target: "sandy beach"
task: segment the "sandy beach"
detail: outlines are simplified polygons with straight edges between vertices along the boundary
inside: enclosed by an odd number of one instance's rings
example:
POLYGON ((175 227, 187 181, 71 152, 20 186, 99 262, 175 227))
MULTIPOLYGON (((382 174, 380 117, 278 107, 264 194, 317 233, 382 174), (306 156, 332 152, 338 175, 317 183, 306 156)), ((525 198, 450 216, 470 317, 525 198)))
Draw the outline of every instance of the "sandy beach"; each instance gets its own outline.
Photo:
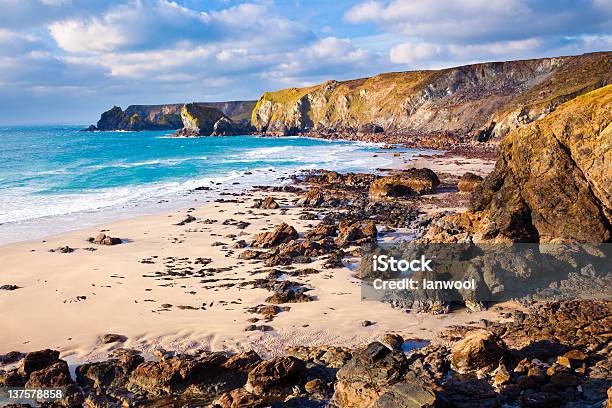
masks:
MULTIPOLYGON (((62 356, 73 363, 105 358, 110 350, 119 346, 137 349, 149 354, 159 348, 186 353, 199 349, 236 352, 253 348, 262 356, 280 355, 287 346, 334 345, 352 347, 368 343, 386 333, 398 333, 409 339, 435 339, 438 331, 451 325, 499 319, 500 309, 469 313, 462 311, 436 316, 393 309, 389 304, 360 300, 360 283, 350 268, 320 269, 322 260, 277 269, 291 271, 313 268, 316 272, 290 278, 311 288, 312 302, 287 304, 288 310, 280 312, 269 321, 270 331, 245 331, 250 319, 263 317, 249 309, 264 304, 270 291, 252 286, 253 279, 266 277, 270 270, 257 261, 237 258, 244 249, 233 248, 241 239, 250 244, 255 235, 284 222, 294 227, 300 235, 317 224, 317 220, 299 219, 303 209, 295 205, 296 194, 249 191, 237 196, 228 196, 223 200, 165 214, 138 217, 123 221, 62 234, 38 240, 0 246, 2 265, 2 284, 17 285, 20 289, 0 292, 3 331, 0 335, 0 349, 27 351, 50 347, 61 351, 62 356), (93 244, 86 240, 101 233, 123 239, 122 245, 109 246, 93 244), (280 205, 280 209, 266 210, 252 208, 255 200, 271 195, 280 205), (124 343, 103 344, 99 337, 109 333, 125 336, 124 343), (176 225, 189 215, 196 219, 184 225, 176 225), (50 251, 67 246, 74 252, 50 251), (362 328, 364 319, 375 323, 362 328)), ((492 163, 476 159, 422 157, 406 165, 431 168, 440 174, 459 175, 465 171, 464 166, 484 174, 491 169, 492 163)), ((461 194, 442 191, 431 196, 438 200, 448 194, 461 194)), ((442 206, 429 204, 425 196, 424 211, 442 206)))

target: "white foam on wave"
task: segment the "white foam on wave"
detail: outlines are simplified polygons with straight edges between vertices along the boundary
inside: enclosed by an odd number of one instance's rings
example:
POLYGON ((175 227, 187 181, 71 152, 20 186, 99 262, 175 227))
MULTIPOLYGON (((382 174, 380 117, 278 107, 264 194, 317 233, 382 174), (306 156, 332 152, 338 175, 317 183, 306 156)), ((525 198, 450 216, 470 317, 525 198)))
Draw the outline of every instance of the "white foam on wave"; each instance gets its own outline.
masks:
POLYGON ((87 168, 101 169, 108 168, 130 168, 146 166, 165 165, 172 166, 181 164, 190 161, 204 160, 208 160, 208 156, 198 156, 196 157, 192 157, 169 159, 160 159, 143 161, 139 162, 117 163, 112 163, 89 166, 87 168))
MULTIPOLYGON (((215 198, 222 189, 237 191, 256 185, 276 183, 278 179, 300 171, 322 168, 339 171, 365 171, 388 165, 392 160, 372 156, 372 149, 363 149, 366 145, 355 143, 339 143, 330 145, 261 147, 227 155, 221 160, 212 159, 211 163, 225 164, 228 169, 223 172, 185 180, 168 182, 156 182, 138 185, 91 190, 74 193, 40 194, 34 187, 5 189, 0 197, 0 225, 0 243, 6 242, 7 231, 14 233, 14 226, 29 227, 29 233, 20 239, 33 238, 81 227, 87 222, 105 215, 118 219, 162 210, 159 202, 168 201, 163 210, 194 205, 194 200, 210 200, 215 198), (211 186, 213 190, 195 195, 187 194, 199 186, 211 186), (41 230, 32 230, 32 225, 41 225, 41 230), (236 170, 232 163, 240 164, 236 170), (233 185, 237 180, 241 184, 233 185)), ((193 160, 208 160, 206 156, 152 160, 129 163, 113 163, 99 167, 113 167, 160 165, 172 166, 177 163, 193 160)))

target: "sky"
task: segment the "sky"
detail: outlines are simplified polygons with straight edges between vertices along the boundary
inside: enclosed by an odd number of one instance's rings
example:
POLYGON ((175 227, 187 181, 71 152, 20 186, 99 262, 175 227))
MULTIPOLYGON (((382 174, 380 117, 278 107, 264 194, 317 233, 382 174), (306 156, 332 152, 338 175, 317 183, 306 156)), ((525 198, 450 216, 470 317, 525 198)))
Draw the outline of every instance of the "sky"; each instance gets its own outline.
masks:
POLYGON ((329 79, 341 80, 374 75, 382 72, 440 68, 479 62, 546 57, 612 50, 612 0, 260 0, 0 0, 0 125, 37 124, 88 124, 96 122, 101 112, 115 105, 147 104, 256 99, 265 91, 316 84, 329 79))

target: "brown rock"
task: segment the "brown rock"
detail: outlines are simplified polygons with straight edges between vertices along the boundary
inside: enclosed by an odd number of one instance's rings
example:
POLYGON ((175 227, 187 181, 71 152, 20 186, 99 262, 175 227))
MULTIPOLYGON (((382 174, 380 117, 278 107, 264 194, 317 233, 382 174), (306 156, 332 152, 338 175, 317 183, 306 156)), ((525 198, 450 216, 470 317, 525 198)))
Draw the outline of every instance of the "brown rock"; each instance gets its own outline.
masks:
POLYGON ((377 229, 374 221, 367 221, 363 223, 359 221, 343 220, 339 223, 338 230, 338 236, 335 240, 339 246, 343 246, 351 244, 355 244, 359 245, 368 242, 374 242, 377 237, 377 229))
POLYGON ((304 381, 306 371, 306 367, 303 361, 291 356, 285 357, 277 357, 262 362, 249 372, 246 386, 246 390, 264 398, 275 399, 283 399, 293 393, 294 386, 301 386, 304 381))
POLYGON ((379 342, 373 342, 364 349, 354 354, 352 358, 337 372, 337 380, 334 394, 331 402, 340 407, 369 407, 376 400, 386 388, 402 379, 407 362, 403 352, 394 352, 379 342))
POLYGON ((278 225, 271 231, 261 233, 256 235, 255 239, 252 244, 253 247, 257 247, 266 248, 277 246, 283 243, 286 243, 299 237, 297 231, 291 226, 285 223, 283 223, 278 225))
POLYGON ((103 233, 99 233, 95 238, 89 238, 88 241, 94 243, 102 245, 108 245, 110 246, 115 245, 123 243, 122 242, 120 238, 111 237, 103 233))
POLYGON ((59 352, 55 350, 46 349, 43 350, 27 353, 21 362, 21 364, 18 371, 20 375, 29 376, 32 372, 46 368, 58 361, 59 357, 59 352))
POLYGON ((381 199, 424 194, 434 192, 440 182, 436 174, 429 169, 409 169, 394 175, 381 177, 375 181, 370 185, 369 193, 371 199, 381 199))
POLYGON ((247 372, 251 370, 258 364, 262 361, 261 357, 253 350, 249 350, 235 355, 229 358, 224 364, 225 368, 241 371, 247 372))
POLYGON ((321 223, 312 229, 308 231, 304 234, 304 238, 310 240, 315 241, 322 240, 328 237, 332 237, 337 235, 336 230, 336 226, 331 224, 321 223))
POLYGON ((550 378, 550 382, 556 386, 562 388, 578 386, 579 382, 577 376, 571 373, 567 372, 557 372, 550 378))
POLYGON ((216 130, 215 125, 220 119, 225 118, 231 125, 231 121, 225 116, 221 110, 211 107, 196 103, 189 103, 182 106, 181 111, 181 119, 184 127, 173 135, 183 137, 209 136, 216 130))
POLYGON ((404 341, 403 337, 401 335, 393 333, 385 333, 380 340, 380 342, 392 350, 398 350, 396 351, 402 350, 402 348, 404 341))
POLYGON ((491 332, 484 330, 475 330, 466 334, 464 338, 453 345, 451 349, 451 365, 454 370, 462 374, 474 373, 480 375, 490 372, 498 366, 504 356, 505 346, 501 340, 491 332))
POLYGON ((269 406, 262 398, 245 390, 244 388, 238 388, 228 392, 219 397, 212 405, 213 408, 261 408, 269 406))
POLYGON ((318 207, 322 205, 325 200, 322 190, 318 188, 313 188, 308 191, 297 201, 297 205, 307 207, 318 207))
POLYGON ((271 197, 266 197, 263 201, 261 207, 259 208, 266 209, 277 209, 281 206, 271 197))
POLYGON ((511 378, 511 376, 506 367, 503 363, 498 366, 498 368, 493 372, 494 384, 497 388, 498 387, 505 384, 509 382, 511 378))
POLYGON ((58 360, 46 367, 32 372, 29 377, 26 387, 32 388, 49 387, 59 387, 68 385, 73 383, 66 361, 62 360, 58 360))
POLYGON ((257 259, 261 259, 265 257, 266 253, 263 251, 251 250, 249 249, 244 251, 237 257, 240 259, 246 260, 257 259))
POLYGON ((465 172, 458 182, 458 189, 462 192, 474 192, 483 180, 482 177, 470 172, 465 172))
POLYGON ((276 292, 265 300, 268 303, 274 304, 295 303, 311 302, 313 298, 302 291, 303 290, 288 288, 276 292))
POLYGON ((612 84, 566 102, 546 117, 513 131, 502 142, 500 149, 501 156, 494 169, 472 196, 470 208, 473 212, 478 212, 485 221, 476 226, 476 232, 484 239, 541 242, 608 242, 612 236, 612 180, 609 169, 611 165, 608 147, 612 142, 612 84))
POLYGON ((144 392, 153 396, 160 395, 182 393, 188 389, 191 394, 207 397, 213 397, 231 389, 242 386, 245 375, 240 372, 228 369, 222 365, 228 360, 222 353, 206 353, 201 355, 197 359, 182 357, 171 357, 158 362, 153 361, 145 362, 137 366, 129 377, 128 389, 137 392, 144 392))
POLYGON ((438 401, 436 395, 432 389, 424 385, 413 383, 402 382, 393 385, 380 396, 371 406, 373 408, 432 408, 436 407, 438 401))
POLYGON ((115 334, 109 333, 111 334, 106 334, 100 337, 100 339, 101 343, 106 344, 118 342, 124 342, 127 340, 126 336, 115 334))
POLYGON ((328 384, 324 381, 318 378, 308 381, 304 386, 305 391, 316 398, 321 399, 328 399, 331 395, 332 391, 328 384))
POLYGON ((575 368, 579 366, 582 362, 586 360, 588 356, 584 353, 577 349, 566 352, 563 356, 558 356, 557 361, 558 364, 568 368, 575 368))

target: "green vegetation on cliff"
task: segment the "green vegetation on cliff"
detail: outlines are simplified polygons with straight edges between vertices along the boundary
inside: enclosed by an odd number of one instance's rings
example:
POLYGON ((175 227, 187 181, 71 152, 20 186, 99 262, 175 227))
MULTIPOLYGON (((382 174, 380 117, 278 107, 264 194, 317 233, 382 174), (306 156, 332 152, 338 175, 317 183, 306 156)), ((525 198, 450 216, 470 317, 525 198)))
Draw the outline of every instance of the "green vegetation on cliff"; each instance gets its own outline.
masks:
POLYGON ((504 136, 510 130, 544 116, 569 99, 612 82, 612 53, 606 52, 578 56, 477 64, 440 70, 386 73, 372 77, 340 82, 331 80, 319 85, 303 88, 291 88, 263 94, 253 109, 251 123, 257 130, 277 134, 285 134, 303 131, 333 130, 344 131, 358 130, 362 125, 375 124, 388 131, 418 134, 464 134, 483 138, 504 136))

